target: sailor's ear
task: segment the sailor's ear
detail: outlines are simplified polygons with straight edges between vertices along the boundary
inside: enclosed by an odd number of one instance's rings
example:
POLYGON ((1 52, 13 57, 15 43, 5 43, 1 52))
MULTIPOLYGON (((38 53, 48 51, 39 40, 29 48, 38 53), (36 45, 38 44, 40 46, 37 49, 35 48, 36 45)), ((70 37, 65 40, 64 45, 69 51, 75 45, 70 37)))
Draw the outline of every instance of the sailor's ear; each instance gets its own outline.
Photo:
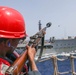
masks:
POLYGON ((7 44, 8 46, 8 47, 12 46, 10 45, 10 41, 9 40, 7 44))
POLYGON ((9 47, 11 46, 10 41, 11 40, 7 40, 6 42, 6 46, 9 47))

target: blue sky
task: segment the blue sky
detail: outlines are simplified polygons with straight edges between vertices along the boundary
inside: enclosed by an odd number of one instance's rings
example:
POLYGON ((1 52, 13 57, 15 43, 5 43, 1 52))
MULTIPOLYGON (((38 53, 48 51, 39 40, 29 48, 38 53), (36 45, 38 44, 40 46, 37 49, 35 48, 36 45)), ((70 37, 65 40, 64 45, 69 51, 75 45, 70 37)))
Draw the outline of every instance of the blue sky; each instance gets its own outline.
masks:
POLYGON ((26 24, 27 35, 28 34, 30 36, 34 34, 38 31, 38 21, 41 20, 42 26, 43 27, 47 26, 46 25, 46 23, 51 22, 52 24, 52 26, 51 27, 47 29, 45 39, 49 39, 49 38, 54 36, 58 39, 64 38, 68 36, 76 36, 76 0, 0 0, 0 5, 3 6, 7 6, 17 9, 23 16, 25 20, 26 24))

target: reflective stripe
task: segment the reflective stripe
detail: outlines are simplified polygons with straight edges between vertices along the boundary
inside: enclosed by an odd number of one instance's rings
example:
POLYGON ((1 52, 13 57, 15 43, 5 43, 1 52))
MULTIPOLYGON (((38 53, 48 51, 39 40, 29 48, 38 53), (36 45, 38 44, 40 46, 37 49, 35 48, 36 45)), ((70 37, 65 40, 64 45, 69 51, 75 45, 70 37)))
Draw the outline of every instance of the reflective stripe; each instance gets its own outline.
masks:
POLYGON ((10 64, 7 60, 0 58, 0 75, 5 75, 5 73, 7 69, 10 65, 10 64))

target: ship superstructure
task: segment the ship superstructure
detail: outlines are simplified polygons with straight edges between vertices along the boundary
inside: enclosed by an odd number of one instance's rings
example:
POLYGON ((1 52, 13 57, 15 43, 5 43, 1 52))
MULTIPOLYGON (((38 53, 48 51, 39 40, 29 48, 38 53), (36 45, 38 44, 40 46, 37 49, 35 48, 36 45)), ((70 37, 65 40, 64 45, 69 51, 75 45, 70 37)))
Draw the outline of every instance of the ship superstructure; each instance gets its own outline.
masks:
POLYGON ((75 52, 76 48, 76 38, 72 38, 62 39, 54 39, 54 36, 53 39, 50 39, 50 45, 54 47, 50 49, 52 49, 56 51, 57 53, 66 52, 75 52))

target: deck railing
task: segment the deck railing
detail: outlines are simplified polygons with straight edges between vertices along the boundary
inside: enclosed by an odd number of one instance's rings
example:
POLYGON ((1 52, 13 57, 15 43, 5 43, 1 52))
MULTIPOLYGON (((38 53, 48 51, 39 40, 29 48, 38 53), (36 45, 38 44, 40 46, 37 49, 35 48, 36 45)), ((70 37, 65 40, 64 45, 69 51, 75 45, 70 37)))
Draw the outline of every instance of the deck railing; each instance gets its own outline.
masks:
POLYGON ((76 59, 76 56, 72 54, 69 55, 71 56, 67 56, 64 58, 58 58, 58 57, 53 55, 53 56, 50 57, 43 60, 37 60, 40 62, 48 60, 51 60, 52 59, 54 71, 53 75, 61 75, 70 74, 71 72, 71 75, 76 75, 75 69, 75 65, 73 64, 75 64, 74 60, 76 59), (60 72, 59 73, 58 65, 58 61, 62 61, 63 64, 63 60, 64 61, 68 59, 70 59, 70 62, 68 63, 72 64, 69 66, 71 66, 71 70, 70 71, 60 72))

